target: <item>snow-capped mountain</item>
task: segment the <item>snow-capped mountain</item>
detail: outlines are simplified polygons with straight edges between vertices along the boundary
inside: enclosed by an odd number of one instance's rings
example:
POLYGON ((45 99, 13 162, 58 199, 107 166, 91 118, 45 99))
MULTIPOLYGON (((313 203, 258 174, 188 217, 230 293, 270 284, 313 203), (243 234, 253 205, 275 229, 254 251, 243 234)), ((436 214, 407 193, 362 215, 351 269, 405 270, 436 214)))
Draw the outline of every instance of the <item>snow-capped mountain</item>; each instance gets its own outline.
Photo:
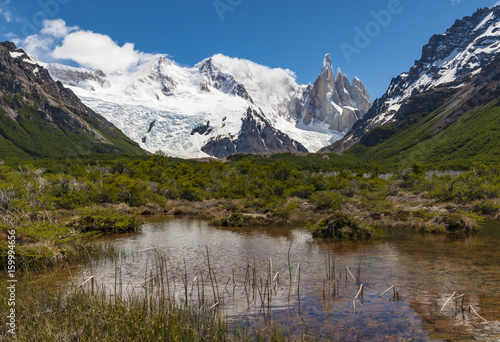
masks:
POLYGON ((313 86, 307 89, 305 99, 305 104, 301 113, 299 122, 314 127, 323 127, 323 129, 333 130, 343 132, 350 129, 354 124, 358 120, 368 111, 372 104, 369 93, 361 81, 355 77, 351 85, 349 81, 339 68, 335 78, 330 56, 327 54, 324 60, 324 66, 319 76, 313 86))
POLYGON ((341 138, 352 126, 355 120, 365 114, 370 104, 369 95, 361 81, 355 78, 351 84, 339 70, 336 83, 329 55, 324 59, 328 60, 314 85, 304 86, 298 85, 291 71, 278 68, 274 69, 246 60, 228 57, 218 54, 199 63, 193 67, 182 67, 165 56, 155 56, 129 74, 106 74, 99 70, 90 70, 54 64, 45 65, 54 79, 60 81, 74 91, 86 105, 104 116, 145 149, 153 152, 161 150, 172 156, 191 158, 211 156, 224 157, 232 153, 314 152, 341 138))
MULTIPOLYGON (((473 76, 481 72, 482 68, 493 60, 500 53, 500 5, 491 9, 486 8, 480 9, 472 15, 456 21, 452 27, 442 34, 432 36, 428 44, 423 47, 422 56, 408 72, 404 73, 393 79, 387 91, 381 98, 376 100, 371 108, 362 120, 358 121, 346 136, 332 145, 321 150, 321 152, 331 152, 340 153, 359 142, 365 133, 374 128, 394 122, 400 118, 407 115, 409 111, 415 110, 415 98, 434 89, 443 88, 455 89, 463 87, 471 82, 473 76)), ((430 111, 437 109, 442 103, 436 99, 434 108, 425 108, 430 111)))

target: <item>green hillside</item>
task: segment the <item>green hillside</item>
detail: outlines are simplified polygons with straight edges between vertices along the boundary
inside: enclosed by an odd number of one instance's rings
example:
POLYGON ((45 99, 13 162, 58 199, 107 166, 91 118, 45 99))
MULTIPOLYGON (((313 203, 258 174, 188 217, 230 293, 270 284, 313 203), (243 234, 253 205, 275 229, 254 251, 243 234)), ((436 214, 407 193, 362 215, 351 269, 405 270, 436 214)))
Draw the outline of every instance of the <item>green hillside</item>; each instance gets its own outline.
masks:
POLYGON ((483 108, 467 112, 456 122, 442 132, 435 134, 433 127, 444 113, 442 108, 427 115, 423 114, 415 114, 403 121, 396 122, 389 125, 375 128, 364 136, 360 143, 348 150, 345 155, 364 161, 368 161, 390 166, 407 165, 417 163, 437 167, 468 167, 472 162, 495 163, 500 163, 500 101, 496 99, 483 108))
POLYGON ((19 158, 24 159, 79 155, 93 153, 115 153, 136 155, 144 153, 137 145, 116 129, 112 136, 105 133, 101 128, 98 121, 88 117, 82 117, 90 126, 100 132, 110 143, 99 142, 91 132, 76 132, 68 127, 57 127, 44 118, 44 114, 33 107, 26 107, 20 110, 15 120, 8 116, 4 109, 0 107, 0 158, 19 158))

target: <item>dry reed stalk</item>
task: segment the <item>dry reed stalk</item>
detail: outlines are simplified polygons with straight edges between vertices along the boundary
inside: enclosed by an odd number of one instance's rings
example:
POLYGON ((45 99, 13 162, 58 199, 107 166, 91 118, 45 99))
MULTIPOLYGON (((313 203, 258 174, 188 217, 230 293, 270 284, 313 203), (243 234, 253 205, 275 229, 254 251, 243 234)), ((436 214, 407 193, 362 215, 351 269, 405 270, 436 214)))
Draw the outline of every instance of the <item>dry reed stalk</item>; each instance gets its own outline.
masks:
POLYGON ((361 263, 359 263, 357 269, 356 279, 356 283, 359 287, 360 283, 360 281, 361 267, 360 269, 361 263))
POLYGON ((187 308, 188 302, 188 289, 187 272, 187 267, 185 259, 183 257, 184 268, 185 272, 184 273, 184 279, 183 279, 185 291, 185 305, 187 308))
POLYGON ((83 244, 80 244, 81 246, 85 251, 89 260, 91 271, 91 275, 92 277, 88 279, 92 279, 92 284, 91 282, 92 288, 92 294, 94 294, 94 274, 93 269, 92 260, 90 256, 90 254, 87 249, 83 244))
POLYGON ((440 311, 444 311, 443 310, 451 299, 456 295, 456 292, 454 292, 448 299, 443 306, 440 311))
POLYGON ((296 284, 297 282, 297 277, 299 273, 300 269, 300 261, 299 264, 298 264, 294 279, 293 283, 291 284, 296 284))
POLYGON ((383 296, 381 295, 383 295, 392 289, 393 289, 396 287, 393 285, 390 287, 378 296, 381 297, 383 296))
POLYGON ((69 263, 65 262, 66 264, 67 269, 69 273, 72 285, 73 287, 74 285, 74 280, 68 264, 69 263))
POLYGON ((363 287, 364 287, 362 283, 357 294, 354 299, 355 301, 360 295, 360 293, 361 295, 363 291, 363 287))
POLYGON ((470 305, 469 306, 469 313, 472 309, 472 312, 485 322, 489 322, 488 321, 478 314, 476 310, 470 305))
POLYGON ((350 269, 346 266, 346 270, 347 270, 354 281, 356 281, 356 279, 352 273, 351 273, 350 269))
MULTIPOLYGON (((297 289, 297 293, 300 294, 300 267, 301 263, 299 263, 298 266, 298 278, 297 289)), ((300 299, 299 300, 300 302, 300 299)))
POLYGON ((292 273, 291 268, 290 255, 290 251, 293 243, 293 239, 290 243, 290 245, 288 251, 288 260, 289 278, 289 295, 288 295, 290 298, 290 294, 292 287, 292 273))
POLYGON ((74 288, 67 294, 62 298, 65 299, 71 295, 75 290, 79 288, 83 288, 85 285, 87 283, 95 277, 93 275, 91 276, 86 280, 82 283, 74 288))
POLYGON ((218 302, 214 285, 214 281, 213 281, 211 268, 210 261, 208 246, 206 246, 207 257, 207 261, 209 270, 209 274, 212 286, 213 293, 214 297, 214 301, 217 302, 218 302))

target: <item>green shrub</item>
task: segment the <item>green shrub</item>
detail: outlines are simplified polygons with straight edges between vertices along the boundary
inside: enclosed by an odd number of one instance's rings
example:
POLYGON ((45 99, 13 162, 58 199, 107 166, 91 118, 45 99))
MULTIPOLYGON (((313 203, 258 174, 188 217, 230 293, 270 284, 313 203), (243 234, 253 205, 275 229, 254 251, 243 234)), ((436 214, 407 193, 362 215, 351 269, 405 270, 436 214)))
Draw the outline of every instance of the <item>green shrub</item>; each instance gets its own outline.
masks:
POLYGON ((285 191, 285 197, 298 197, 303 199, 307 199, 315 192, 316 188, 312 185, 306 184, 308 185, 299 185, 285 191))
POLYGON ((482 201, 477 201, 474 203, 472 208, 473 212, 482 215, 486 215, 493 216, 497 214, 500 210, 500 205, 499 205, 494 202, 490 200, 480 200, 482 201))
POLYGON ((288 222, 291 216, 299 206, 298 203, 294 202, 289 202, 291 203, 281 203, 277 204, 275 208, 271 210, 269 214, 268 215, 270 219, 272 219, 273 223, 276 224, 284 224, 288 222))
POLYGON ((269 224, 268 220, 265 216, 261 215, 256 215, 237 213, 232 213, 229 217, 216 220, 211 222, 212 225, 222 227, 243 227, 260 226, 264 226, 269 224))
POLYGON ((68 226, 73 227, 82 232, 118 233, 138 232, 142 224, 135 215, 131 217, 117 212, 112 208, 109 209, 98 209, 84 210, 81 215, 69 223, 68 226))
POLYGON ((345 201, 344 197, 340 193, 336 192, 324 191, 314 193, 311 197, 311 203, 316 206, 317 210, 330 209, 336 211, 341 210, 343 205, 345 201))
POLYGON ((437 216, 434 221, 443 225, 447 232, 456 233, 468 233, 480 230, 479 229, 480 223, 482 223, 482 218, 476 215, 467 215, 464 212, 460 213, 448 214, 441 216, 437 216))
POLYGON ((322 220, 318 224, 311 227, 313 233, 313 237, 318 238, 350 239, 366 239, 372 237, 372 230, 351 216, 343 213, 335 213, 335 214, 326 219, 322 220))

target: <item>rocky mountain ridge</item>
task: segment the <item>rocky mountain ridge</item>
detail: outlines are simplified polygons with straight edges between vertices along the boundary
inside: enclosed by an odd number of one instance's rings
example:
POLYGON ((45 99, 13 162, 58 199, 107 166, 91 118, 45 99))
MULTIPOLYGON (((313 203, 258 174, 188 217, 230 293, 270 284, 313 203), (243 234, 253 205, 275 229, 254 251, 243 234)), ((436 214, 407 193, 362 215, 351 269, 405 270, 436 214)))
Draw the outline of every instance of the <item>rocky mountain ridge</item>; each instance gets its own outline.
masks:
POLYGON ((376 127, 383 126, 402 120, 410 114, 417 111, 432 111, 438 108, 449 99, 448 95, 440 97, 438 93, 454 93, 456 89, 464 87, 473 81, 473 76, 481 72, 482 68, 489 64, 500 53, 500 5, 491 9, 485 8, 480 9, 472 15, 456 21, 445 33, 432 36, 428 44, 423 47, 421 57, 407 73, 403 73, 392 80, 387 92, 375 102, 363 119, 357 122, 346 136, 332 145, 322 149, 320 152, 328 152, 341 153, 359 142, 366 133, 376 127), (427 106, 419 107, 418 102, 432 95, 433 101, 425 101, 427 106))
POLYGON ((0 43, 0 121, 0 156, 19 157, 41 157, 95 153, 119 153, 140 154, 144 153, 141 149, 108 121, 85 106, 73 92, 65 87, 61 82, 54 82, 48 71, 30 58, 24 51, 11 42, 0 43))

